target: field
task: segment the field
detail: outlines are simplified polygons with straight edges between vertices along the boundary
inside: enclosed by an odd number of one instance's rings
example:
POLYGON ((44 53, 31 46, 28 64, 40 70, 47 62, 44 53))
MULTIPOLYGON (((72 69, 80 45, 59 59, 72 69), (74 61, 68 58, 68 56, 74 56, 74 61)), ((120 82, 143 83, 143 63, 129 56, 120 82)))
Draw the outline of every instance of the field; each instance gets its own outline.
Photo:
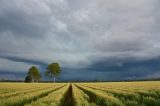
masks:
POLYGON ((0 106, 160 106, 160 81, 147 81, 145 82, 116 82, 94 83, 0 83, 0 106))

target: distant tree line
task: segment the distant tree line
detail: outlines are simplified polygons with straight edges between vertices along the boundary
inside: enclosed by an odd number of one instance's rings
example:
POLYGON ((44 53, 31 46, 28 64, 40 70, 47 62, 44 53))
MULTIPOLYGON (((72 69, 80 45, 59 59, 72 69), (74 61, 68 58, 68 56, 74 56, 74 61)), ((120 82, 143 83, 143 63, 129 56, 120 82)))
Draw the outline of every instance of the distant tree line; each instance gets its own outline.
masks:
MULTIPOLYGON (((55 78, 60 75, 61 71, 61 68, 59 64, 57 63, 52 63, 48 65, 46 69, 45 75, 49 77, 51 79, 52 79, 53 82, 55 82, 55 78)), ((25 82, 39 82, 41 78, 41 75, 39 69, 35 66, 31 66, 33 67, 29 68, 27 75, 25 78, 25 82)))

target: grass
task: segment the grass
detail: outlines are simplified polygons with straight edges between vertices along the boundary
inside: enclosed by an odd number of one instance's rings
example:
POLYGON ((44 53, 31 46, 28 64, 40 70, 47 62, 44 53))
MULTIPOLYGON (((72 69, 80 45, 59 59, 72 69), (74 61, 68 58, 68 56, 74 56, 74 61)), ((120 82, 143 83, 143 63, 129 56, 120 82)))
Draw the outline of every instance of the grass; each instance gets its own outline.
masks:
POLYGON ((142 82, 114 82, 92 83, 71 83, 73 84, 67 83, 0 83, 0 106, 160 106, 160 81, 146 81, 142 82))

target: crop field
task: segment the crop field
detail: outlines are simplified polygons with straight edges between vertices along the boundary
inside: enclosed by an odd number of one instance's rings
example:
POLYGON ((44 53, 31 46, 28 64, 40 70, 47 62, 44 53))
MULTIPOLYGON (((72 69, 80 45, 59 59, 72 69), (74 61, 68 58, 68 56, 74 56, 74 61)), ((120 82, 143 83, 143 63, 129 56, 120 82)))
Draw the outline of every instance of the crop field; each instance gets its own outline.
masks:
POLYGON ((160 81, 147 81, 145 82, 115 82, 93 83, 0 83, 0 106, 160 106, 160 81))

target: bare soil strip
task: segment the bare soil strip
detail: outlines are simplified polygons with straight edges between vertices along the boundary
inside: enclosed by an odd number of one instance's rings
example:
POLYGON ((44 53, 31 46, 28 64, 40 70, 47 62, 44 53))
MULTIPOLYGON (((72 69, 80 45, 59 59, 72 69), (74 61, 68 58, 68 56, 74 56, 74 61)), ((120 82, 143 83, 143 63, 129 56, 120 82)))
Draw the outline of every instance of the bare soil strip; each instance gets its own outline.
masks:
POLYGON ((72 87, 72 85, 71 83, 68 89, 64 98, 64 100, 62 104, 60 105, 63 106, 74 106, 73 101, 72 87))

